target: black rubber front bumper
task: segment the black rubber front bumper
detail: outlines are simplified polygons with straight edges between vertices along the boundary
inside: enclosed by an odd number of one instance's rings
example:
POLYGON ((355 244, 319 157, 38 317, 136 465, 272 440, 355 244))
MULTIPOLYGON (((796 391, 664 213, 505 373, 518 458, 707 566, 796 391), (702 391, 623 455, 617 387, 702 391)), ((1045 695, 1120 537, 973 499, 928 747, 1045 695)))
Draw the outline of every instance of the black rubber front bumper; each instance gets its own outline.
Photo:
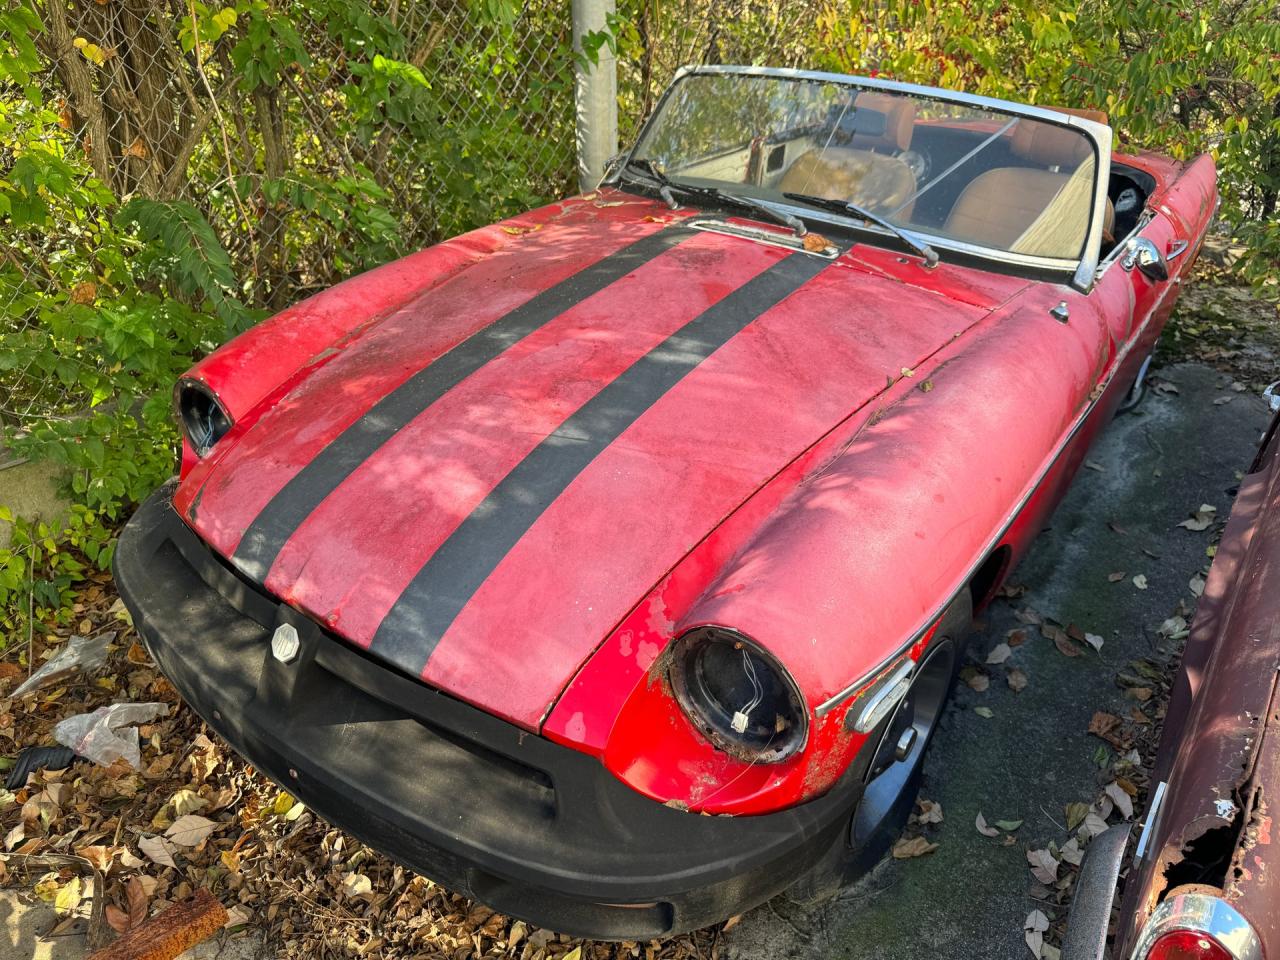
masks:
POLYGON ((153 658, 195 711, 249 761, 329 821, 427 877, 512 915, 561 932, 606 939, 648 939, 699 928, 745 910, 783 890, 845 833, 862 779, 853 771, 826 796, 786 811, 754 817, 712 817, 681 812, 646 798, 619 781, 595 758, 529 733, 379 664, 242 578, 190 531, 171 507, 171 486, 150 497, 126 526, 114 557, 119 590, 153 658), (300 655, 286 666, 270 654, 270 635, 285 620, 295 625, 303 642, 300 655))

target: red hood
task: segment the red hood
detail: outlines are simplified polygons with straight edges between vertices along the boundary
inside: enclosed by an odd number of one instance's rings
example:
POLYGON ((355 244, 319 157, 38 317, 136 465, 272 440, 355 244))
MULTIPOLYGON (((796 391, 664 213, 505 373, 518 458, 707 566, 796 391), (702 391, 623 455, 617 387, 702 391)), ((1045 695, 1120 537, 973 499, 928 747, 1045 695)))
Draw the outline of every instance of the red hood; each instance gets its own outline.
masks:
POLYGON ((355 337, 248 426, 229 435, 219 462, 189 478, 180 499, 195 530, 251 577, 381 659, 533 730, 583 662, 651 587, 729 514, 816 440, 1023 285, 1020 280, 969 282, 970 272, 944 265, 931 272, 864 249, 833 262, 751 241, 655 222, 647 203, 636 214, 598 218, 585 205, 466 269, 355 337))

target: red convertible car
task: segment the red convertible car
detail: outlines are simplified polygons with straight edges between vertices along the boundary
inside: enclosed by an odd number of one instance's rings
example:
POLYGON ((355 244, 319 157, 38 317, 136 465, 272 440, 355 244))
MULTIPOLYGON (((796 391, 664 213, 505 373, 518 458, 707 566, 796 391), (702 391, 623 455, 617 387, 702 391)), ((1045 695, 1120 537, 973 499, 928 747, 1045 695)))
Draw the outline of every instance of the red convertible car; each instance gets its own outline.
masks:
POLYGON ((283 312, 198 363, 175 390, 185 440, 180 477, 140 507, 115 554, 119 587, 154 658, 200 715, 253 763, 334 823, 444 885, 547 928, 604 938, 649 939, 718 921, 788 888, 821 891, 880 854, 910 806, 922 759, 959 663, 966 627, 1036 534, 1099 430, 1132 392, 1216 206, 1214 164, 1116 153, 1103 114, 1026 106, 880 80, 773 69, 712 67, 684 70, 599 190, 478 230, 347 281, 283 312))

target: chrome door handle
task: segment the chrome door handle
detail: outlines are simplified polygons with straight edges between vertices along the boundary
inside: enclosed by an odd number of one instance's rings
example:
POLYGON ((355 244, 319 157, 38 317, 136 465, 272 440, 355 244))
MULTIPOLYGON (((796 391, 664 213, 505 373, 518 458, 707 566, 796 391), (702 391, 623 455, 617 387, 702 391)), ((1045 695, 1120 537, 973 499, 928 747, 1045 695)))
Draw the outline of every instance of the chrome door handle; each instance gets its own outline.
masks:
POLYGON ((1175 240, 1169 244, 1168 251, 1165 256, 1165 261, 1168 262, 1175 260, 1185 252, 1189 246, 1189 240, 1175 240))

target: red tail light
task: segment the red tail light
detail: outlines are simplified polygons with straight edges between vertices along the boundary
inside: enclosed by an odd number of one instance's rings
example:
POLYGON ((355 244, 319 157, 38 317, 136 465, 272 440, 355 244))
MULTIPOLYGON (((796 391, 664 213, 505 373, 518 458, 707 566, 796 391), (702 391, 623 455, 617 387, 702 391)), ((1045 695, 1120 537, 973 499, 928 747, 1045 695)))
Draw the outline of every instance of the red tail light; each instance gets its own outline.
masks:
POLYGON ((1131 956, 1132 960, 1263 960, 1261 945, 1256 933, 1246 918, 1222 898, 1205 893, 1174 893, 1160 903, 1144 927, 1131 956))
POLYGON ((1152 945, 1146 955, 1146 960, 1234 960, 1230 953, 1216 941, 1207 935, 1195 931, 1181 930, 1163 935, 1152 945))

